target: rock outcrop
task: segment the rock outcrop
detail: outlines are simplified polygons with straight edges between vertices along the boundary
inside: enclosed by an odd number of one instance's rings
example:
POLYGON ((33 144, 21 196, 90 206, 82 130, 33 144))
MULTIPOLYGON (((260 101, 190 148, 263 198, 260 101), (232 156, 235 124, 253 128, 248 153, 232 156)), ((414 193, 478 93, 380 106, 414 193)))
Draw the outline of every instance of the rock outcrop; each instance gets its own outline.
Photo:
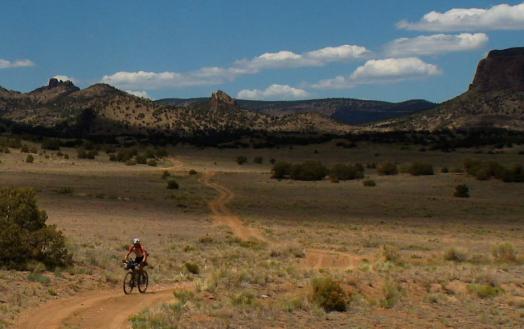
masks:
POLYGON ((478 65, 475 77, 469 89, 484 92, 504 90, 524 91, 524 47, 513 48, 502 50, 492 50, 485 59, 481 60, 478 65))
POLYGON ((237 109, 238 107, 237 102, 226 93, 220 90, 217 91, 212 93, 212 94, 209 105, 210 105, 211 110, 228 110, 237 109))

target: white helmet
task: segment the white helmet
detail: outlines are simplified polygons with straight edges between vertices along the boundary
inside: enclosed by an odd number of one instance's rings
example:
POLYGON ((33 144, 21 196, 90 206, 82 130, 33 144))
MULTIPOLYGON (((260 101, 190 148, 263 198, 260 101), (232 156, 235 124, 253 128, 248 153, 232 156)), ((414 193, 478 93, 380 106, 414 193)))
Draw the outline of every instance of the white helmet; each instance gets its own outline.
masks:
POLYGON ((140 243, 140 239, 138 238, 134 238, 133 240, 133 244, 139 244, 140 243))

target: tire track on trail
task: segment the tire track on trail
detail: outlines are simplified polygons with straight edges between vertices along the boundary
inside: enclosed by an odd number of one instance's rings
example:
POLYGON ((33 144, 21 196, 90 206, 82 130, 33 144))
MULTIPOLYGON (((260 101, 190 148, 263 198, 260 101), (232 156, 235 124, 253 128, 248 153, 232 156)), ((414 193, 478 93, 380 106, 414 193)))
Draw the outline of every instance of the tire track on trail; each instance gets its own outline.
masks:
POLYGON ((70 328, 93 329, 130 329, 129 318, 134 315, 158 303, 166 303, 174 300, 173 292, 178 288, 187 287, 187 283, 166 288, 162 288, 143 294, 124 295, 121 290, 115 290, 93 291, 77 295, 69 298, 54 300, 34 309, 29 309, 19 316, 14 328, 21 329, 49 329, 70 328))
MULTIPOLYGON (((227 225, 231 230, 235 236, 243 240, 255 239, 276 247, 282 244, 281 243, 269 240, 260 231, 255 228, 246 226, 246 225, 239 216, 234 214, 227 206, 235 196, 234 192, 211 179, 216 176, 216 172, 204 172, 200 179, 201 183, 215 190, 219 194, 216 198, 208 202, 209 208, 211 209, 215 223, 221 225, 227 225)), ((321 249, 311 249, 305 249, 305 257, 302 262, 302 267, 311 269, 332 268, 341 268, 356 267, 361 262, 362 258, 358 256, 347 253, 340 252, 321 249)))

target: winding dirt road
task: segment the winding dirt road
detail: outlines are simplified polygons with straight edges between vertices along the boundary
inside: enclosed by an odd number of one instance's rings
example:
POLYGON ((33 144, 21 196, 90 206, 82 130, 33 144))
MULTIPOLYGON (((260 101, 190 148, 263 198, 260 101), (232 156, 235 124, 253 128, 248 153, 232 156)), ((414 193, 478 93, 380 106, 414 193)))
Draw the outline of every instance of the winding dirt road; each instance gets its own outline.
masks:
MULTIPOLYGON (((191 289, 191 283, 181 283, 175 286, 165 287, 159 287, 145 294, 124 295, 120 289, 87 292, 79 294, 73 297, 51 301, 37 308, 28 310, 22 313, 15 324, 15 328, 22 329, 51 329, 68 328, 91 329, 130 329, 129 318, 145 309, 156 304, 169 302, 174 299, 173 291, 180 288, 191 289)), ((213 180, 215 172, 206 172, 200 178, 201 183, 217 191, 219 195, 208 203, 216 224, 228 226, 236 237, 245 240, 256 239, 276 246, 280 243, 268 240, 260 231, 255 228, 246 226, 239 216, 235 215, 227 206, 234 197, 234 193, 229 189, 213 180)), ((319 249, 308 249, 303 263, 305 267, 318 269, 323 268, 348 267, 356 265, 359 259, 350 254, 319 249)), ((175 160, 172 167, 162 169, 167 170, 171 169, 182 170, 184 165, 179 161, 175 160)))

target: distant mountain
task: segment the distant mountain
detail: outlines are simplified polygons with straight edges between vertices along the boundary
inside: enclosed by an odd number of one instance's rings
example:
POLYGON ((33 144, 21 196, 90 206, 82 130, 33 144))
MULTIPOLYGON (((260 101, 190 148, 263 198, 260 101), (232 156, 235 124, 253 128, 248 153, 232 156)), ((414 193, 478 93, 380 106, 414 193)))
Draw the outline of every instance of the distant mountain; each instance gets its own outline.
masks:
MULTIPOLYGON (((422 100, 410 100, 403 102, 397 103, 369 100, 363 100, 347 98, 329 98, 325 99, 320 99, 293 101, 270 101, 236 100, 239 107, 249 110, 272 115, 286 115, 300 113, 319 113, 328 116, 337 121, 348 124, 357 125, 382 120, 399 117, 434 108, 437 104, 422 100)), ((180 106, 188 106, 192 104, 209 102, 209 98, 191 98, 187 99, 175 98, 159 99, 156 103, 180 106)))
POLYGON ((197 102, 181 106, 167 105, 131 95, 106 84, 97 84, 81 90, 71 82, 51 79, 48 85, 27 93, 21 93, 5 89, 0 87, 0 118, 12 122, 29 127, 37 127, 72 133, 79 133, 93 135, 108 135, 112 136, 126 134, 195 136, 218 133, 232 134, 249 131, 299 133, 327 133, 341 134, 349 132, 353 127, 336 122, 328 117, 317 113, 301 113, 277 116, 245 110, 223 91, 217 91, 205 102, 197 102))
POLYGON ((490 51, 487 57, 479 62, 474 79, 468 91, 463 94, 444 103, 434 109, 418 113, 407 117, 389 120, 369 125, 370 128, 377 128, 389 130, 427 130, 432 131, 444 129, 499 128, 518 131, 524 131, 524 47, 490 51))

